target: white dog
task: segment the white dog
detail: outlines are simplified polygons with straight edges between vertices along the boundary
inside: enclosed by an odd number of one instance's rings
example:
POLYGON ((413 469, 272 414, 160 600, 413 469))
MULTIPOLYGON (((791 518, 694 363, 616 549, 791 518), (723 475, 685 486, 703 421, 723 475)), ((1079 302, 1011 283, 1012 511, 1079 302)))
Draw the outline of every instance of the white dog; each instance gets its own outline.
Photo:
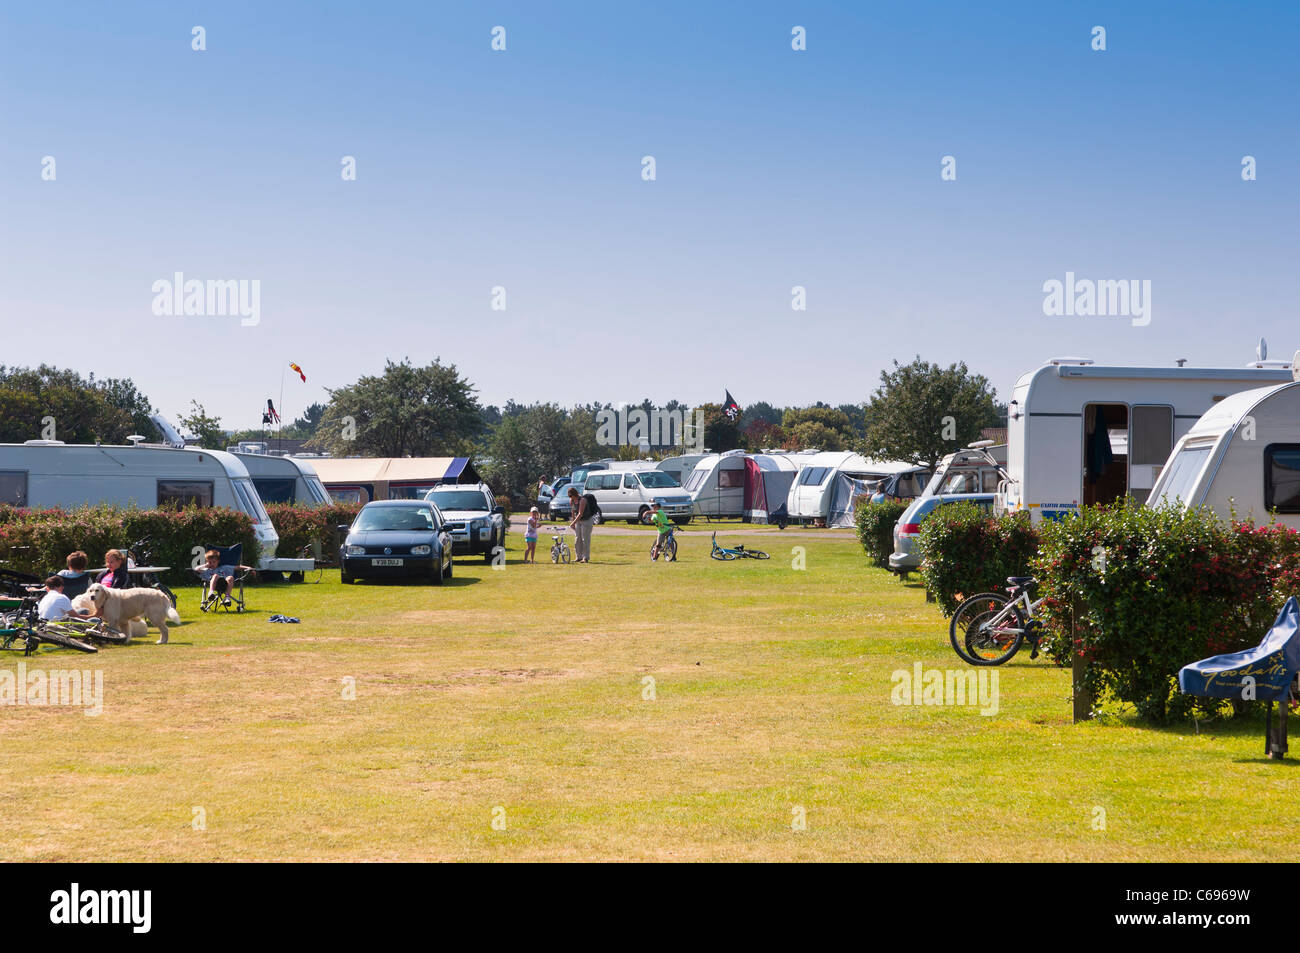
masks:
POLYGON ((160 637, 157 644, 165 644, 168 640, 167 623, 179 624, 181 620, 165 593, 153 588, 110 589, 96 583, 90 586, 85 594, 106 623, 134 637, 141 633, 134 623, 139 623, 147 633, 147 623, 159 629, 160 637))
MULTIPOLYGON (((127 624, 128 628, 123 630, 129 639, 144 637, 147 633, 148 625, 144 620, 138 617, 128 620, 127 624)), ((75 597, 72 601, 73 610, 85 610, 86 616, 93 616, 97 610, 95 604, 88 592, 75 597)))

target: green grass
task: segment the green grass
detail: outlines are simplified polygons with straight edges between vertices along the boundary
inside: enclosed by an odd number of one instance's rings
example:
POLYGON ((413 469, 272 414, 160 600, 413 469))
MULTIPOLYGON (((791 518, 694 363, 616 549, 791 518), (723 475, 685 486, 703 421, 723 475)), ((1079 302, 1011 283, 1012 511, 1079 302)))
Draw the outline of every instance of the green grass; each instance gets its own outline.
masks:
POLYGON ((95 667, 104 671, 104 712, 96 718, 68 708, 0 708, 0 768, 6 808, 0 855, 5 860, 683 859, 1114 860, 1274 859, 1289 832, 1296 763, 1264 761, 1260 722, 1159 730, 1115 718, 1081 727, 1070 724, 1069 673, 1021 655, 999 671, 1000 712, 985 718, 973 707, 895 706, 890 673, 913 665, 957 669, 943 619, 918 589, 869 567, 856 541, 840 536, 765 540, 770 562, 708 560, 708 530, 691 525, 678 564, 649 563, 642 534, 596 535, 593 565, 520 565, 517 534, 504 571, 461 561, 452 586, 340 585, 334 572, 323 584, 250 588, 248 616, 200 617, 195 589, 180 592, 183 624, 166 647, 143 642, 89 656, 45 651, 27 667, 95 667), (300 616, 301 625, 268 624, 273 612, 300 616), (794 546, 805 548, 806 570, 791 569, 794 546), (806 830, 791 829, 796 807, 806 811, 806 830), (492 829, 494 807, 504 809, 505 830, 492 829), (642 699, 646 676, 654 678, 655 700, 642 699), (355 701, 343 698, 345 679, 355 679, 355 701), (1097 807, 1105 811, 1105 830, 1093 829, 1097 807), (194 829, 195 808, 202 808, 206 830, 194 829))

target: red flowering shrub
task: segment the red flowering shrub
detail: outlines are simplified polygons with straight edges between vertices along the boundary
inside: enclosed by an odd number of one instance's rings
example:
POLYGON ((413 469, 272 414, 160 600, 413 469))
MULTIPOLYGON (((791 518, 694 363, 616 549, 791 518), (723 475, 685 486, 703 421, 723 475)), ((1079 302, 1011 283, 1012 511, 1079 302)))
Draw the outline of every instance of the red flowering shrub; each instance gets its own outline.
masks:
POLYGON ((1184 665, 1215 654, 1253 647, 1261 640, 1287 596, 1300 591, 1300 536, 1285 527, 1224 522, 1208 510, 1187 510, 1122 502, 1109 507, 1085 508, 1065 520, 1044 525, 1034 571, 1041 582, 1050 653, 1060 664, 1070 663, 1075 652, 1088 661, 1086 680, 1096 699, 1108 696, 1133 704, 1141 716, 1160 722, 1197 710, 1216 711, 1223 703, 1176 695, 1175 673, 1184 665), (1071 628, 1071 608, 1077 606, 1079 630, 1071 628))
POLYGON ((276 555, 283 557, 296 557, 314 542, 320 543, 322 565, 333 565, 337 564, 336 537, 336 526, 351 524, 362 507, 362 503, 335 503, 318 507, 309 507, 299 504, 279 503, 265 506, 280 539, 276 555))

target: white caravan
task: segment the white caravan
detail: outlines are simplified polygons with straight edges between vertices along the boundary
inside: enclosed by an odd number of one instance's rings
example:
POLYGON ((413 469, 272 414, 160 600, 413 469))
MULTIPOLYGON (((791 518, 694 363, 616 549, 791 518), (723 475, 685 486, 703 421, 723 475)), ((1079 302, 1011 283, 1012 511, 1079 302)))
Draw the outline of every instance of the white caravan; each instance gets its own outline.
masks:
POLYGON ((795 521, 824 520, 828 526, 852 525, 852 511, 855 500, 865 494, 869 496, 873 489, 869 482, 913 469, 913 464, 895 461, 874 461, 852 452, 823 452, 796 459, 800 469, 787 498, 788 517, 795 521))
POLYGON ((696 464, 687 480, 683 482, 683 489, 690 495, 694 514, 709 518, 740 517, 744 511, 746 476, 746 453, 742 450, 734 450, 706 456, 696 464))
POLYGON ((1145 502, 1176 441, 1213 405, 1239 392, 1292 379, 1286 362, 1261 362, 1237 368, 1102 366, 1083 358, 1060 358, 1022 376, 1014 387, 1008 415, 1007 478, 998 489, 997 511, 1029 511, 1032 520, 1056 519, 1082 506, 1108 503, 1127 495, 1145 502))
POLYGON ((1300 371, 1295 382, 1245 391, 1227 397, 1205 413, 1177 443, 1153 489, 1148 504, 1177 503, 1186 506, 1208 506, 1221 517, 1253 520, 1257 525, 1267 523, 1274 514, 1278 523, 1300 530, 1300 371))
MULTIPOLYGON (((267 514, 245 466, 231 453, 193 448, 177 448, 143 445, 67 445, 59 441, 34 440, 21 444, 0 444, 0 504, 30 507, 73 507, 105 503, 146 509, 180 507, 188 505, 229 507, 249 515, 262 551, 259 568, 298 571, 311 567, 311 560, 276 560, 274 556, 279 537, 267 514)), ((195 540, 195 545, 224 541, 195 540)))
POLYGON ((263 503, 297 503, 313 508, 325 505, 333 501, 310 462, 298 458, 251 452, 233 452, 233 456, 245 465, 263 503))
POLYGON ((707 458, 709 454, 697 453, 699 454, 682 454, 666 458, 658 462, 657 468, 672 475, 679 483, 684 485, 699 462, 707 458))

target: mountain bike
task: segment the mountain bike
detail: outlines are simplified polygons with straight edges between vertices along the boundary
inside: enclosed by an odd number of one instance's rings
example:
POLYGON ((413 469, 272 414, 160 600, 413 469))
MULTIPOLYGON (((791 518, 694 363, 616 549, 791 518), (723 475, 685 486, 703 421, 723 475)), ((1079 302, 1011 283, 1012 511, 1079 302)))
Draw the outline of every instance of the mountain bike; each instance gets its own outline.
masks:
POLYGON ((650 553, 652 561, 657 560, 661 550, 665 555, 667 561, 677 561, 678 544, 675 535, 675 527, 670 524, 667 534, 657 539, 651 548, 650 553))
POLYGON ((1012 658, 1027 639, 1031 646, 1031 659, 1038 657, 1041 623, 1034 615, 1044 599, 1031 600, 1031 595, 1039 583, 1032 577, 1008 577, 1009 590, 1006 595, 995 593, 979 593, 966 598, 954 613, 950 625, 950 641, 958 656, 970 664, 980 666, 1000 665, 1012 658))
POLYGON ((770 558, 768 554, 760 550, 746 549, 742 543, 733 548, 722 547, 717 543, 715 530, 712 537, 712 549, 710 554, 712 558, 725 561, 729 561, 739 558, 748 558, 765 560, 770 558))
POLYGON ((561 534, 553 535, 553 544, 550 551, 551 561, 556 564, 561 563, 567 564, 571 561, 572 555, 571 551, 567 544, 565 537, 561 534))
POLYGON ((40 597, 32 593, 17 599, 11 598, 0 598, 0 649, 22 649, 24 655, 29 656, 44 642, 58 647, 69 648, 88 653, 97 653, 97 647, 71 635, 57 622, 47 622, 39 619, 37 609, 40 597))

